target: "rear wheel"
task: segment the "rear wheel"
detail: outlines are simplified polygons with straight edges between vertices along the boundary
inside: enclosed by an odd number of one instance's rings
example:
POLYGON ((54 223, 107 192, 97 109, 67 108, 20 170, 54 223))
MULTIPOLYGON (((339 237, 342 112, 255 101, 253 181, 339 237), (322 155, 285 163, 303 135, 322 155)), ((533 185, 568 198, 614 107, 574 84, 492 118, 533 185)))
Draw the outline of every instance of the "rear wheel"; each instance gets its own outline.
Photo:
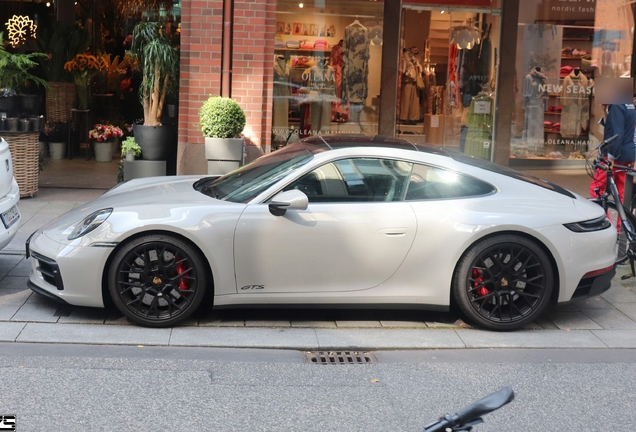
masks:
MULTIPOLYGON (((616 251, 617 255, 616 262, 618 264, 623 264, 628 260, 627 252, 629 245, 625 229, 621 225, 619 228, 618 223, 620 220, 619 214, 615 203, 611 201, 607 201, 607 214, 608 218, 617 229, 617 238, 616 251)), ((626 215, 629 219, 629 211, 625 208, 626 215)))
POLYGON ((554 282, 554 276, 550 260, 544 251, 533 241, 517 235, 500 235, 480 241, 467 251, 458 264, 453 281, 453 295, 459 307, 468 320, 480 327, 492 330, 505 331, 517 329, 533 321, 545 310, 551 298, 554 282))
POLYGON ((110 294, 117 308, 132 322, 146 327, 164 327, 176 325, 191 316, 199 306, 205 294, 207 281, 205 264, 197 252, 192 246, 177 238, 165 235, 149 235, 138 238, 127 243, 116 253, 109 270, 108 282, 110 294))

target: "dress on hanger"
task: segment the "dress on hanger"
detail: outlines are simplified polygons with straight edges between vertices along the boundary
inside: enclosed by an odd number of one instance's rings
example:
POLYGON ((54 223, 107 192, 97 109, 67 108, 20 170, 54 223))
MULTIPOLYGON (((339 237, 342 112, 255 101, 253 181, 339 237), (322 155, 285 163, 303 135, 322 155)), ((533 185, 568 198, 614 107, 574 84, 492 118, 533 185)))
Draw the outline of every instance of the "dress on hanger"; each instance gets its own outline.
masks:
POLYGON ((468 132, 466 138, 465 153, 472 156, 484 159, 490 159, 490 149, 493 145, 485 146, 484 143, 488 143, 492 144, 492 132, 494 116, 494 99, 486 93, 480 93, 471 100, 467 117, 468 132))
POLYGON ((589 113, 589 105, 588 80, 580 70, 577 76, 576 71, 572 71, 564 80, 561 101, 563 107, 561 119, 561 136, 567 138, 575 138, 579 136, 582 130, 588 127, 589 113))
POLYGON ((370 53, 368 32, 367 28, 363 26, 356 21, 345 28, 342 51, 343 57, 342 88, 342 99, 353 104, 365 105, 368 94, 368 84, 369 64, 370 53))
POLYGON ((526 77, 524 81, 523 98, 522 106, 525 111, 524 120, 524 127, 522 136, 525 143, 534 148, 542 147, 545 141, 544 128, 544 113, 546 110, 546 106, 548 94, 541 88, 546 84, 547 80, 546 75, 535 69, 533 69, 526 77))

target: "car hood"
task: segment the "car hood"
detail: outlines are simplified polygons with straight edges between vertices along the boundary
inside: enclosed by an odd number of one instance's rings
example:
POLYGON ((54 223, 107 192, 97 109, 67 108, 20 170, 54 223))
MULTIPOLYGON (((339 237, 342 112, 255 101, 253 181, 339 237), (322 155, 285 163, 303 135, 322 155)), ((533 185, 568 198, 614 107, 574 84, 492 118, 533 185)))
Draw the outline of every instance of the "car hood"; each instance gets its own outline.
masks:
POLYGON ((102 209, 113 208, 113 214, 120 213, 134 212, 138 219, 147 220, 149 224, 162 222, 169 223, 170 216, 175 209, 194 206, 230 206, 234 204, 212 198, 194 190, 193 185, 201 176, 172 176, 170 177, 157 177, 133 180, 117 186, 95 200, 86 203, 61 216, 44 227, 42 231, 48 231, 52 238, 66 238, 76 224, 92 213, 102 209))

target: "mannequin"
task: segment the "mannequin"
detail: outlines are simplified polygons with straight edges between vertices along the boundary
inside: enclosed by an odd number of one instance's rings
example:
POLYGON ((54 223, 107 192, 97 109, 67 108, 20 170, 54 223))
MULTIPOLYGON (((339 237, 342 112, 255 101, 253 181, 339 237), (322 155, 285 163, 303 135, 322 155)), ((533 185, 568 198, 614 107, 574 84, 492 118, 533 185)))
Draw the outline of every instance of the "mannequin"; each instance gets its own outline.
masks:
POLYGON ((544 114, 546 107, 548 94, 541 88, 547 83, 547 77, 544 75, 541 67, 538 66, 533 68, 525 78, 523 90, 523 106, 525 113, 523 136, 523 140, 529 147, 537 150, 543 148, 545 142, 544 127, 544 114))
POLYGON ((418 52, 417 48, 414 46, 404 52, 401 65, 402 81, 400 116, 401 123, 413 125, 420 119, 420 106, 419 91, 416 84, 417 75, 423 72, 422 67, 416 57, 418 52))
POLYGON ((325 57, 318 58, 317 64, 309 69, 308 87, 310 87, 310 93, 308 100, 310 107, 311 130, 318 134, 322 134, 329 133, 331 129, 331 110, 332 102, 337 101, 336 92, 336 81, 334 69, 326 64, 325 57))

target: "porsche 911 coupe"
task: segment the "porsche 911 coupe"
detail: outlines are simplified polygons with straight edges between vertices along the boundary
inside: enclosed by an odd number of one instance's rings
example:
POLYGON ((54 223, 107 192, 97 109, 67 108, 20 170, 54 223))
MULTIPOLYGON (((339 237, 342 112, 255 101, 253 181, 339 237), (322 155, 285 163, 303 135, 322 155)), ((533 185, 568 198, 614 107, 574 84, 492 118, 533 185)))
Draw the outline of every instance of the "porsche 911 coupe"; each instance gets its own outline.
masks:
POLYGON ((27 253, 33 262, 28 284, 33 291, 71 305, 101 307, 111 300, 130 321, 148 327, 173 326, 187 319, 203 302, 216 306, 269 306, 403 308, 445 311, 455 306, 472 325, 493 330, 514 330, 536 319, 548 305, 606 292, 615 273, 616 231, 599 206, 558 186, 479 159, 433 147, 385 137, 337 136, 310 138, 271 153, 221 178, 183 176, 140 179, 118 185, 96 200, 75 209, 35 233, 27 240, 27 253))

